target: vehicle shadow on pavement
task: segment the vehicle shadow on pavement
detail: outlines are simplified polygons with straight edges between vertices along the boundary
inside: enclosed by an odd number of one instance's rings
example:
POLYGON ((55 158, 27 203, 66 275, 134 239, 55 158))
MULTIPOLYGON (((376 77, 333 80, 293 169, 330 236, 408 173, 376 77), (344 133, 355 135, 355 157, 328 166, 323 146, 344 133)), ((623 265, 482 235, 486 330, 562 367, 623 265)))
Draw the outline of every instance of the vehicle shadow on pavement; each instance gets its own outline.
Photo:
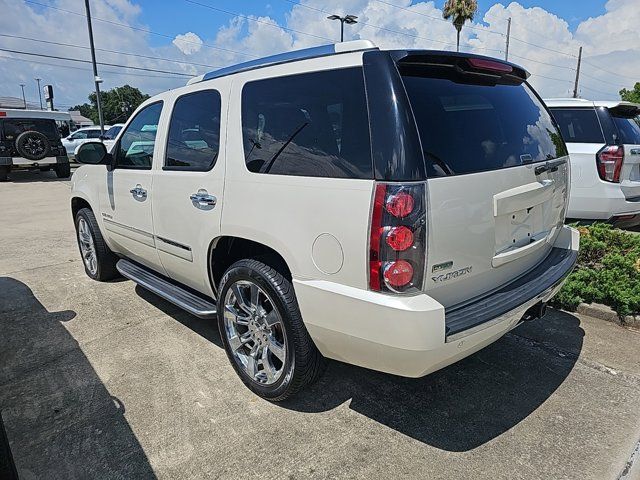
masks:
POLYGON ((124 416, 125 408, 122 402, 110 394, 76 341, 63 324, 76 316, 74 311, 50 312, 41 304, 27 285, 13 278, 0 276, 0 401, 0 408, 12 454, 21 478, 156 478, 145 454, 124 416))
POLYGON ((350 400, 351 409, 403 434, 442 450, 460 452, 471 450, 480 446, 509 430, 523 420, 544 403, 563 382, 574 366, 582 347, 584 333, 576 317, 562 312, 553 312, 542 320, 523 325, 498 341, 464 360, 420 379, 409 379, 380 373, 333 361, 321 380, 308 391, 281 405, 286 408, 302 412, 323 412, 350 400), (562 349, 536 341, 535 337, 553 339, 552 334, 562 336, 562 349))
POLYGON ((71 178, 58 178, 53 170, 43 172, 36 170, 30 170, 28 171, 20 170, 10 172, 7 182, 0 182, 0 186, 4 183, 24 183, 47 182, 68 182, 71 178))
MULTIPOLYGON (((573 368, 581 351, 584 334, 578 318, 567 313, 549 309, 544 319, 523 324, 493 344, 471 356, 446 368, 419 379, 410 379, 382 373, 330 360, 327 370, 317 384, 299 393, 292 399, 275 405, 300 412, 315 413, 329 411, 348 401, 351 409, 398 432, 440 449, 455 452, 469 451, 488 442, 509 430, 526 418, 548 399, 564 381, 573 368)), ((135 293, 176 320, 223 349, 216 322, 199 319, 138 286, 135 293)))

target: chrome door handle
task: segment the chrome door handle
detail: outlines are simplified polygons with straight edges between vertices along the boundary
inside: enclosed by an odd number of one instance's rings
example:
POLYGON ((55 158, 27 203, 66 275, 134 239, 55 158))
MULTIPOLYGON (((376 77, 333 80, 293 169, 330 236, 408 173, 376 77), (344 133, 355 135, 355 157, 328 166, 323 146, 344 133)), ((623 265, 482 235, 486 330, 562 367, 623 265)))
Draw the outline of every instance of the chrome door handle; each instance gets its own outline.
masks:
POLYGON ((216 206, 217 200, 215 196, 211 195, 204 189, 200 189, 198 192, 190 195, 190 199, 196 207, 202 208, 203 207, 208 207, 212 208, 216 206))
POLYGON ((131 189, 130 192, 136 199, 143 199, 147 197, 147 192, 145 189, 144 190, 140 184, 137 184, 135 188, 131 189))

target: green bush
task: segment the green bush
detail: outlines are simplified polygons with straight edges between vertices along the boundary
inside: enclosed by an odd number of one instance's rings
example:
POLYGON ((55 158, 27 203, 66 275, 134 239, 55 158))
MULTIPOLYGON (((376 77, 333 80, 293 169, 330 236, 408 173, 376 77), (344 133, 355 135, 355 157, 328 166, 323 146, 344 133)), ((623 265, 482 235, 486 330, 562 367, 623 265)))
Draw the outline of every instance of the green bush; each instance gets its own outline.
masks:
POLYGON ((551 303, 556 306, 573 311, 580 303, 601 303, 609 306, 621 316, 640 313, 640 236, 616 229, 607 224, 596 223, 590 226, 577 227, 580 232, 580 249, 577 266, 551 303))

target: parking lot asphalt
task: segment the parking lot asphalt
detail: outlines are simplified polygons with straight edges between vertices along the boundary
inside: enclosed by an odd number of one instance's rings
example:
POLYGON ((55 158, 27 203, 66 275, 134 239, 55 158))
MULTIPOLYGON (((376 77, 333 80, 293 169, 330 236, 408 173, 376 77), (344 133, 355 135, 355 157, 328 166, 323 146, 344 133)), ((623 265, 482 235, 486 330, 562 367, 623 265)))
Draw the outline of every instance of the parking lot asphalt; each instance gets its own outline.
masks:
POLYGON ((246 390, 228 363, 214 324, 191 316, 127 281, 97 283, 86 277, 77 250, 69 207, 69 184, 49 173, 17 172, 11 182, 0 184, 0 412, 19 478, 376 478, 605 479, 634 478, 638 469, 629 462, 640 438, 640 333, 587 317, 552 310, 540 321, 525 324, 473 356, 422 379, 403 379, 331 361, 320 382, 291 401, 272 405, 246 390))

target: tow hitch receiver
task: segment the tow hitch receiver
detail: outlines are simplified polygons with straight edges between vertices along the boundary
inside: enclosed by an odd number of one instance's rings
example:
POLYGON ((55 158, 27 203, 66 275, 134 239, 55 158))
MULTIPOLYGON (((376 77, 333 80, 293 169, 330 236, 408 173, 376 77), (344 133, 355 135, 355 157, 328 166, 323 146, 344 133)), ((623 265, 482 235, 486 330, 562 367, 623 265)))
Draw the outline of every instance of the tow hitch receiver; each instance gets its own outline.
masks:
POLYGON ((547 302, 539 302, 528 309, 523 316, 521 320, 524 321, 530 321, 542 318, 546 312, 547 302))

